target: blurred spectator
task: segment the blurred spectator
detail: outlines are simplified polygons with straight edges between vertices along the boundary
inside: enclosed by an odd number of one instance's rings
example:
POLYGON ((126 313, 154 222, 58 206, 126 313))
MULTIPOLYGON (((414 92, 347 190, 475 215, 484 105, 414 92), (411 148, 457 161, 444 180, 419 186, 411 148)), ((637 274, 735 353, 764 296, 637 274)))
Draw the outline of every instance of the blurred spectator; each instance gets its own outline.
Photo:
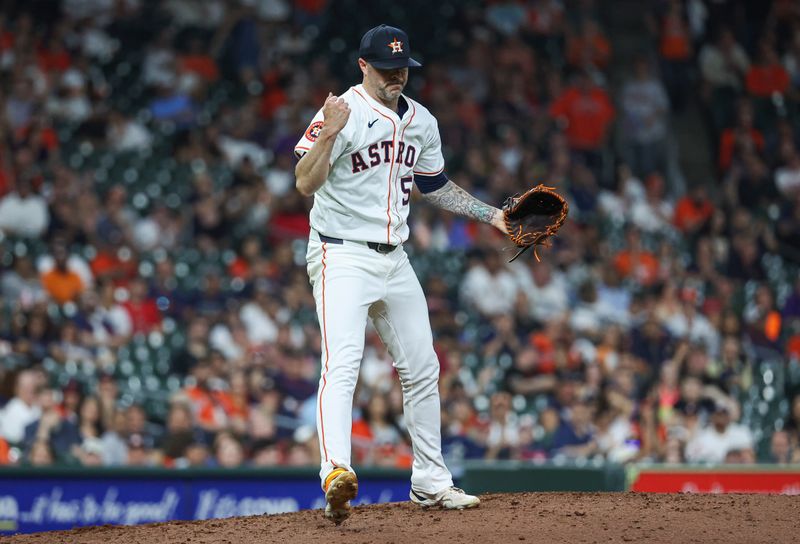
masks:
POLYGON ((708 353, 716 354, 719 346, 719 333, 704 315, 697 310, 697 293, 685 289, 681 296, 681 303, 680 310, 665 320, 663 324, 673 337, 677 339, 683 339, 703 345, 708 353))
POLYGON ((550 318, 564 314, 568 309, 568 288, 566 279, 560 271, 554 270, 552 265, 546 262, 537 262, 531 259, 529 267, 517 266, 514 270, 517 274, 521 289, 527 299, 529 311, 529 315, 538 321, 543 322, 550 318))
POLYGON ((13 268, 6 271, 0 278, 0 291, 4 299, 13 303, 19 304, 24 308, 29 308, 45 299, 46 293, 32 261, 28 256, 23 255, 15 257, 13 268))
POLYGON ((32 466, 50 466, 54 464, 56 460, 52 447, 47 440, 36 440, 31 446, 27 456, 27 462, 32 466))
POLYGON ((140 278, 135 278, 130 282, 128 290, 129 299, 120 304, 128 314, 131 324, 131 331, 133 334, 142 333, 147 333, 160 327, 162 317, 155 300, 148 297, 147 290, 147 286, 144 280, 140 278))
POLYGON ((568 417, 562 419, 553 439, 552 450, 554 454, 561 455, 572 458, 587 458, 596 452, 595 431, 592 423, 593 415, 593 400, 579 396, 573 404, 568 417))
POLYGON ((106 429, 101 438, 103 446, 103 464, 106 466, 118 466, 123 465, 127 462, 128 454, 128 448, 125 438, 127 434, 126 429, 127 423, 124 411, 118 410, 112 413, 110 422, 104 423, 104 428, 106 429))
POLYGON ((404 465, 401 448, 403 440, 399 430, 393 421, 385 398, 380 395, 373 395, 370 399, 368 405, 362 408, 362 418, 353 421, 353 441, 355 457, 361 463, 393 467, 399 467, 404 465))
POLYGON ((108 129, 106 135, 107 141, 111 148, 117 151, 129 151, 149 149, 152 144, 152 137, 150 133, 144 125, 125 116, 121 113, 117 111, 113 111, 109 114, 108 121, 108 129))
POLYGON ((609 129, 615 113, 612 103, 606 91, 594 85, 588 75, 581 72, 576 78, 575 85, 566 89, 557 97, 550 107, 550 115, 559 121, 565 132, 569 146, 576 153, 592 168, 596 171, 600 163, 600 152, 607 139, 609 129))
POLYGON ((488 449, 485 454, 485 459, 510 459, 520 442, 519 433, 519 424, 517 416, 511 408, 511 395, 507 392, 499 392, 492 395, 489 414, 489 426, 487 440, 488 449))
POLYGON ((488 316, 492 316, 510 313, 516 302, 520 291, 517 282, 501 260, 499 254, 493 250, 486 253, 482 261, 474 260, 474 264, 466 273, 460 288, 461 296, 465 303, 475 308, 483 314, 488 316))
POLYGON ((61 75, 60 87, 56 95, 52 96, 47 103, 47 112, 57 120, 79 123, 88 119, 92 113, 92 106, 87 91, 87 83, 85 74, 76 69, 69 69, 61 75))
POLYGON ((278 330, 275 313, 276 307, 270 295, 271 286, 266 281, 255 281, 255 287, 254 300, 243 305, 239 315, 247 331, 248 339, 252 344, 257 345, 274 342, 278 335, 278 330))
POLYGON ((786 145, 782 150, 781 155, 782 166, 778 167, 775 171, 775 185, 784 198, 790 199, 800 193, 800 153, 795 146, 786 145))
POLYGON ((698 185, 691 189, 689 193, 677 201, 675 209, 674 224, 683 234, 694 235, 705 228, 710 220, 714 210, 714 204, 709 200, 707 189, 703 185, 698 185))
POLYGON ((719 169, 726 172, 733 163, 734 157, 738 159, 743 157, 746 153, 756 151, 760 153, 764 150, 765 142, 763 135, 754 125, 754 118, 751 104, 745 100, 738 103, 736 125, 725 129, 722 133, 719 148, 719 169))
POLYGON ((790 76, 793 85, 795 89, 800 88, 800 33, 795 32, 787 49, 783 57, 783 65, 790 76))
POLYGON ((634 202, 631 212, 631 220, 638 228, 645 232, 666 234, 671 229, 674 212, 673 204, 666 196, 665 180, 661 174, 656 172, 649 175, 645 181, 645 194, 643 199, 634 202))
POLYGON ((732 455, 736 455, 735 459, 754 459, 753 448, 753 440, 750 430, 742 425, 732 422, 729 407, 718 402, 711 417, 709 425, 701 429, 697 435, 686 446, 686 456, 688 461, 697 462, 721 463, 731 459, 732 455))
POLYGON ((150 103, 150 111, 154 119, 158 121, 168 122, 173 122, 177 127, 184 128, 189 127, 194 125, 197 107, 190 94, 181 90, 174 86, 170 85, 160 85, 157 90, 157 95, 150 103))
POLYGON ((666 164, 666 142, 668 126, 669 103, 666 91, 660 81, 650 73, 650 67, 647 59, 639 58, 635 64, 634 79, 629 80, 622 88, 621 105, 621 122, 625 139, 624 146, 624 153, 634 173, 643 178, 655 171, 664 171, 666 164))
POLYGON ((88 324, 91 328, 94 339, 100 345, 106 345, 114 347, 122 345, 128 341, 133 331, 133 324, 130 316, 124 307, 116 302, 115 290, 111 282, 105 281, 100 284, 99 295, 93 291, 87 293, 83 296, 89 301, 85 307, 89 313, 87 317, 88 324))
POLYGON ((128 437, 127 444, 127 458, 125 464, 127 466, 142 467, 155 466, 157 462, 152 451, 149 446, 145 438, 140 434, 132 434, 128 437))
POLYGON ((132 404, 124 410, 125 421, 124 424, 124 433, 128 438, 132 435, 139 435, 144 441, 147 448, 153 448, 163 435, 163 427, 148 420, 146 411, 140 404, 132 404))
POLYGON ((46 201, 43 197, 33 192, 30 181, 24 178, 19 178, 16 184, 16 190, 4 196, 0 202, 0 230, 10 235, 17 235, 27 237, 40 237, 47 228, 50 219, 46 201))
POLYGON ((171 47, 172 34, 175 30, 171 28, 163 28, 148 45, 144 58, 142 66, 142 80, 146 86, 170 85, 174 82, 177 76, 176 55, 174 51, 171 47))
POLYGON ((38 374, 28 370, 24 370, 17 375, 14 391, 14 395, 5 405, 0 413, 0 431, 5 439, 12 444, 21 443, 25 435, 25 428, 39 419, 42 415, 42 410, 39 401, 40 384, 38 374))
POLYGON ((53 258, 55 262, 53 268, 43 274, 41 278, 42 284, 45 289, 53 300, 60 304, 76 301, 81 293, 86 287, 79 274, 68 267, 68 252, 65 246, 61 244, 58 244, 53 247, 53 258))
POLYGON ((178 57, 177 62, 179 72, 183 74, 191 74, 200 78, 207 83, 213 82, 217 80, 219 76, 219 71, 213 58, 203 50, 203 41, 196 37, 189 40, 187 53, 178 57))
POLYGON ((137 249, 144 252, 153 250, 157 248, 172 249, 177 245, 181 226, 180 221, 176 218, 174 213, 165 206, 156 204, 152 209, 150 214, 140 219, 134 224, 131 236, 133 242, 137 249))
POLYGON ((774 93, 785 94, 789 88, 790 84, 789 74, 781 64, 777 53, 770 42, 764 39, 759 44, 757 60, 751 65, 746 77, 746 88, 751 95, 758 98, 770 98, 774 93))
MULTIPOLYGON (((185 458, 186 460, 186 467, 200 468, 213 466, 213 460, 208 445, 203 442, 193 442, 187 446, 185 458)), ((274 466, 275 462, 270 464, 274 466)))
POLYGON ((244 452, 241 444, 231 435, 227 433, 221 433, 216 437, 214 446, 215 454, 215 458, 217 465, 221 468, 236 468, 242 466, 244 459, 244 452))
POLYGON ((45 442, 57 455, 56 459, 67 462, 74 446, 80 443, 81 439, 76 423, 63 416, 58 406, 57 391, 50 389, 44 389, 38 396, 38 404, 42 415, 35 421, 25 427, 24 440, 26 447, 30 450, 36 442, 45 442))
POLYGON ((199 361, 192 370, 195 385, 186 388, 184 392, 191 403, 194 421, 203 429, 210 432, 215 432, 226 428, 229 415, 233 409, 230 398, 226 392, 212 389, 213 369, 208 358, 199 361))
POLYGON ((742 46, 736 42, 735 36, 729 28, 723 27, 718 30, 716 41, 707 43, 701 50, 699 60, 701 72, 704 79, 711 87, 712 92, 716 95, 723 91, 729 91, 736 92, 742 89, 742 83, 749 67, 749 60, 747 54, 742 46))
POLYGON ((104 444, 99 438, 86 438, 78 449, 77 456, 81 466, 86 467, 98 467, 103 465, 104 444))
POLYGON ((598 23, 590 19, 585 19, 577 31, 569 34, 567 41, 566 52, 567 61, 573 66, 579 68, 584 68, 592 66, 602 70, 607 67, 611 54, 611 46, 609 41, 603 33, 598 23))
POLYGON ((793 463, 795 458, 792 447, 789 440, 789 434, 785 431, 780 430, 773 433, 770 442, 770 461, 777 464, 789 464, 793 463))
POLYGON ((667 4, 666 11, 661 17, 659 23, 659 52, 662 63, 662 71, 664 80, 672 105, 676 112, 684 111, 690 85, 690 64, 692 56, 692 41, 682 2, 678 0, 670 0, 667 4))
POLYGON ((716 41, 705 44, 700 50, 699 61, 700 71, 704 82, 707 86, 705 99, 710 111, 715 128, 720 129, 727 126, 733 117, 733 110, 736 99, 743 88, 744 79, 749 69, 749 58, 743 47, 738 43, 732 31, 726 27, 721 27, 717 32, 716 41))
POLYGON ((626 248, 618 253, 614 259, 614 265, 621 278, 629 278, 644 286, 649 286, 654 284, 659 278, 659 264, 654 254, 642 248, 640 232, 635 228, 629 228, 626 233, 626 248))
POLYGON ((194 441, 197 434, 193 427, 191 409, 189 405, 182 402, 173 402, 167 417, 166 427, 166 431, 162 441, 159 447, 163 452, 167 466, 176 460, 185 457, 186 450, 194 441))

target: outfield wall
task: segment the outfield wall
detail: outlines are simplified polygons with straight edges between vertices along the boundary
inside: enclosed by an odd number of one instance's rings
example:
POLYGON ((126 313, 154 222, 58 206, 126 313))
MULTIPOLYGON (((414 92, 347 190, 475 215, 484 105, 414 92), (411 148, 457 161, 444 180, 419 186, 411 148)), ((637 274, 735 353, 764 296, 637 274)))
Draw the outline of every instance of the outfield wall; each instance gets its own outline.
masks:
MULTIPOLYGON (((0 535, 21 532, 34 532, 104 524, 135 524, 175 520, 192 520, 295 511, 325 506, 316 469, 189 469, 44 468, 0 468, 0 535)), ((610 464, 535 464, 515 462, 470 462, 461 467, 457 484, 474 493, 540 491, 622 491, 626 489, 649 492, 748 492, 800 494, 800 466, 786 467, 759 466, 733 467, 642 466, 625 468, 610 464)), ((383 469, 359 469, 359 504, 407 500, 410 474, 406 471, 383 469)))
POLYGON ((640 492, 671 493, 752 493, 800 495, 800 465, 777 466, 771 465, 730 465, 715 467, 709 467, 678 465, 660 465, 656 466, 629 466, 627 476, 627 486, 631 491, 640 492))

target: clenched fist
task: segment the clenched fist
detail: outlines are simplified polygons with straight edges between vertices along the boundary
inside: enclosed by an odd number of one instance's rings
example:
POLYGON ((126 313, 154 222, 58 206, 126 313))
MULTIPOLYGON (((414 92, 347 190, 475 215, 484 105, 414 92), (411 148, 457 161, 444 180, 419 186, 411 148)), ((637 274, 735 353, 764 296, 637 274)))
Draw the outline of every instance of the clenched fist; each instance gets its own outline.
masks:
POLYGON ((344 99, 334 96, 330 92, 323 106, 324 127, 322 128, 331 135, 337 134, 343 129, 346 124, 350 114, 350 108, 344 99))

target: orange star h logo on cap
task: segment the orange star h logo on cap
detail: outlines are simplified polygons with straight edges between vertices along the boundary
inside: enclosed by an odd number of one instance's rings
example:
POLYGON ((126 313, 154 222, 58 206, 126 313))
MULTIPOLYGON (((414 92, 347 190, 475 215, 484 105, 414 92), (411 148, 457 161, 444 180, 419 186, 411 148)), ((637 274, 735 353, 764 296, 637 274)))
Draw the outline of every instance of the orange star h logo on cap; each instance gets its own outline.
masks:
POLYGON ((399 41, 395 38, 393 38, 393 41, 386 45, 391 48, 393 54, 398 52, 402 53, 403 51, 402 47, 403 43, 403 42, 399 41))

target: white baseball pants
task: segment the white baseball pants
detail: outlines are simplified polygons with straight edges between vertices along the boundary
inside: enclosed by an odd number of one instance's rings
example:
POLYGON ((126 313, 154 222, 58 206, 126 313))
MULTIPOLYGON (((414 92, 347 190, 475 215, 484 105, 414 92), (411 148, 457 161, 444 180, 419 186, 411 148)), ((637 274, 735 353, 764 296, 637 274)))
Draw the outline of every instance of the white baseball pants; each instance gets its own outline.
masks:
POLYGON ((371 320, 393 359, 400 379, 404 398, 404 416, 413 446, 412 488, 420 492, 435 493, 453 485, 452 477, 444 462, 441 450, 440 399, 438 389, 439 363, 434 350, 426 300, 418 280, 402 247, 387 254, 380 254, 363 243, 346 241, 342 245, 320 241, 317 233, 312 230, 307 253, 307 268, 315 299, 322 338, 322 366, 317 401, 317 426, 322 461, 320 475, 322 482, 335 466, 351 469, 351 438, 353 397, 363 356, 367 318, 371 320))

